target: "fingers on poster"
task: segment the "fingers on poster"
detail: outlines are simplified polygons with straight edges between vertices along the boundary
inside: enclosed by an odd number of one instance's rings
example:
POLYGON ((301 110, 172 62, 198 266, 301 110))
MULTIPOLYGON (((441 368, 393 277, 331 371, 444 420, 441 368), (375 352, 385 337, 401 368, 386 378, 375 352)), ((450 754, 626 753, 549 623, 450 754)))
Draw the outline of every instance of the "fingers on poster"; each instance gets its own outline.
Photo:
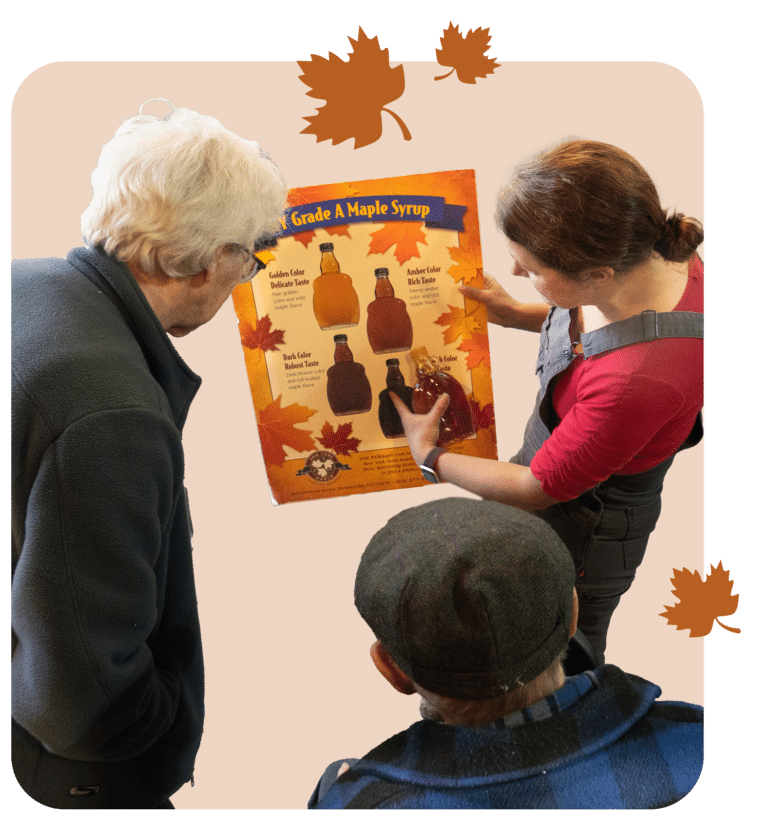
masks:
MULTIPOLYGON (((312 54, 309 61, 297 61, 303 72, 299 79, 310 87, 307 96, 327 101, 315 115, 303 118, 310 123, 301 133, 314 134, 318 142, 330 139, 333 145, 354 138, 354 149, 372 144, 382 136, 382 114, 386 111, 399 125, 404 141, 413 138, 407 125, 393 109, 386 107, 404 95, 406 79, 403 66, 390 66, 388 49, 381 47, 376 36, 369 38, 360 27, 357 40, 349 37, 352 48, 347 61, 330 52, 327 58, 312 54)), ((450 23, 440 39, 440 48, 435 49, 437 64, 450 68, 448 72, 435 77, 436 82, 454 75, 462 83, 473 84, 492 73, 500 64, 484 54, 490 47, 490 29, 477 28, 462 35, 458 27, 450 23)))
POLYGON ((669 626, 675 626, 677 630, 689 629, 689 637, 702 637, 710 634, 715 621, 724 629, 733 633, 741 633, 740 629, 722 623, 718 618, 732 615, 737 611, 739 595, 732 594, 733 581, 729 579, 729 570, 724 569, 721 561, 716 568, 710 565, 711 571, 703 581, 698 571, 692 572, 688 569, 674 570, 671 580, 674 584, 673 593, 679 600, 672 606, 665 606, 665 612, 658 615, 667 618, 669 626))

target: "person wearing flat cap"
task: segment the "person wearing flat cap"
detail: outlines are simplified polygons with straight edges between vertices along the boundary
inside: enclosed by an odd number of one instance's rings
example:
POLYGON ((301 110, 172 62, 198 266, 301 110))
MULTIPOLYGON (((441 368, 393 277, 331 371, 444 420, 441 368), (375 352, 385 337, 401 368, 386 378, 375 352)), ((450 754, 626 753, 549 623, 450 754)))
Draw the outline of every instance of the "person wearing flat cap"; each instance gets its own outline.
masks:
POLYGON ((358 759, 337 760, 327 768, 310 799, 309 808, 493 809, 508 808, 657 808, 677 802, 695 786, 703 764, 703 710, 699 705, 659 701, 660 687, 609 664, 566 678, 562 665, 579 616, 573 562, 567 548, 550 526, 532 514, 498 502, 463 498, 443 498, 400 512, 375 534, 363 554, 356 576, 355 605, 376 636, 370 653, 377 670, 400 694, 420 694, 422 719, 358 759))

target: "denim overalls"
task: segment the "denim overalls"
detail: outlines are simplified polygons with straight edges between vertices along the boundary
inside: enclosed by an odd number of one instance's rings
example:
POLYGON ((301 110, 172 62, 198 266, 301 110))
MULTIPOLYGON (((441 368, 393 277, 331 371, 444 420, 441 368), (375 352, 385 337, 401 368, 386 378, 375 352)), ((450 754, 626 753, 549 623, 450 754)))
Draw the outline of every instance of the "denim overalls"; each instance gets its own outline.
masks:
MULTIPOLYGON (((603 664, 608 626, 621 595, 629 589, 661 510, 661 492, 665 475, 674 460, 674 455, 647 471, 633 475, 615 475, 571 501, 559 503, 537 513, 555 529, 571 552, 576 570, 576 587, 580 606, 578 626, 591 643, 599 662, 603 664)), ((552 307, 542 328, 540 348, 536 366, 541 385, 533 413, 527 425, 522 449, 511 461, 527 466, 559 422, 552 403, 556 377, 566 369, 575 356, 571 339, 571 323, 577 321, 578 312, 552 307)), ((580 336, 584 358, 636 343, 650 343, 659 338, 703 338, 703 314, 683 311, 660 313, 649 311, 580 336)), ((700 412, 693 428, 680 450, 695 445, 704 435, 700 412)))

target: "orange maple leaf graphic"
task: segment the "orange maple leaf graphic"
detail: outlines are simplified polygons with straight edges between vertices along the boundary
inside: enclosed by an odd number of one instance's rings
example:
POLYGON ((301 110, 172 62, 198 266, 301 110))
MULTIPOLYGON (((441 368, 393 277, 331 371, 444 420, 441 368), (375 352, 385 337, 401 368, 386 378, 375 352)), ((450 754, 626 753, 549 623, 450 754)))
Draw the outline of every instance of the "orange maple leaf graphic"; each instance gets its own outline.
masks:
POLYGON ((417 242, 427 245, 426 236, 419 222, 390 222, 371 234, 368 255, 376 253, 381 254, 385 253, 392 245, 397 245, 393 255, 401 265, 406 261, 414 257, 420 257, 417 242))
POLYGON ((299 452, 315 450, 315 447, 311 432, 298 429, 294 425, 307 421, 316 411, 309 408, 295 404, 283 408, 280 403, 283 396, 279 395, 274 401, 258 413, 258 426, 265 463, 277 465, 282 465, 286 458, 285 445, 299 452))
POLYGON ((268 249, 263 251, 259 251, 254 254, 261 262, 265 267, 271 261, 275 261, 275 257, 268 249))
POLYGON ((468 285, 472 280, 482 276, 482 262, 480 249, 479 245, 473 244, 466 247, 452 247, 448 248, 449 254, 456 264, 448 268, 447 273, 453 277, 457 284, 461 282, 468 285))
POLYGON ((672 607, 665 606, 666 612, 658 614, 668 619, 668 624, 676 626, 677 630, 690 629, 689 637, 700 637, 709 634, 716 619, 720 626, 729 631, 739 633, 740 629, 724 625, 717 619, 721 616, 732 615, 737 610, 739 596, 730 594, 734 582, 729 580, 729 571, 724 570, 721 561, 716 568, 710 566, 712 571, 703 582, 697 570, 693 573, 683 567, 683 571, 673 570, 673 593, 680 601, 672 607))
POLYGON ((382 134, 382 111, 389 113, 399 124, 405 140, 410 140, 411 136, 405 124, 398 115, 383 106, 401 97, 405 87, 403 66, 390 67, 388 49, 381 49, 377 37, 368 38, 360 27, 357 41, 348 37, 353 49, 347 62, 329 52, 329 60, 313 54, 310 61, 297 61, 303 72, 299 79, 311 88, 307 96, 326 100, 326 105, 318 109, 316 116, 304 117, 310 124, 301 133, 314 133, 318 142, 331 139, 333 146, 348 139, 355 139, 354 148, 364 147, 378 140, 382 134))
POLYGON ((437 62, 441 65, 453 68, 449 73, 433 78, 438 81, 449 76, 456 70, 459 81, 470 84, 475 84, 477 78, 483 78, 492 73, 499 64, 494 59, 484 56, 489 47, 490 40, 489 29, 478 28, 467 32, 466 36, 461 35, 458 27, 450 23, 449 28, 444 30, 444 35, 440 40, 442 48, 436 50, 437 62))
POLYGON ((315 237, 315 230, 309 230, 292 234, 292 238, 296 241, 300 242, 306 249, 315 237))
POLYGON ((256 328, 252 327, 247 321, 239 320, 239 328, 242 345, 250 349, 260 349, 264 351, 277 351, 277 345, 284 344, 284 330, 280 330, 276 329, 271 331, 271 321, 268 315, 257 320, 256 328))
POLYGON ((348 183, 339 183, 332 186, 326 184, 309 186, 305 186, 301 188, 290 188, 287 194, 287 204, 290 209, 304 204, 311 204, 329 199, 328 191, 331 186, 335 192, 331 198, 344 198, 356 195, 357 191, 348 183))
MULTIPOLYGON (((316 236, 316 232, 313 228, 309 230, 296 233, 291 235, 294 240, 300 242, 306 249, 316 236)), ((324 230, 330 235, 346 236, 351 238, 348 225, 325 226, 324 230)))
POLYGON ((472 315, 468 315, 461 309, 449 305, 449 312, 441 314, 434 322, 446 328, 443 332, 444 344, 448 345, 460 338, 464 340, 468 339, 480 330, 480 326, 472 315))
POLYGON ((339 455, 349 455, 358 451, 358 447, 362 440, 356 438, 350 437, 352 430, 352 423, 348 423, 340 424, 335 432, 332 425, 327 420, 321 429, 322 437, 317 439, 320 445, 333 451, 339 455))
POLYGON ((462 343, 457 346, 457 349, 468 354, 466 361, 466 365, 468 369, 472 369, 476 367, 484 360, 486 361, 486 366, 490 367, 489 340, 488 335, 483 333, 474 333, 469 339, 465 339, 462 343))
POLYGON ((349 230, 349 226, 345 224, 338 225, 334 225, 328 226, 324 229, 329 235, 344 236, 351 237, 349 230))

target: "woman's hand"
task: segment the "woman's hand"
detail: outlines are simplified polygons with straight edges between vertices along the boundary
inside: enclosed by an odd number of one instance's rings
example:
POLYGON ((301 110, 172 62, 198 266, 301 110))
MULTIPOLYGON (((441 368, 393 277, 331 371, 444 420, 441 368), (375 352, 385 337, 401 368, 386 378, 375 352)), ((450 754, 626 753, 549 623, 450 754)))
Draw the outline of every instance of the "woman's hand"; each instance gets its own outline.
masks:
POLYGON ((489 322, 505 327, 539 332, 550 308, 543 303, 523 303, 511 297, 495 279, 488 275, 484 275, 484 281, 482 289, 464 285, 459 286, 459 290, 463 295, 484 305, 487 310, 487 318, 489 322))
POLYGON ((404 402, 394 392, 388 392, 400 417, 412 455, 417 465, 421 465, 429 452, 435 447, 439 433, 439 425, 440 419, 450 403, 449 395, 442 394, 427 414, 415 414, 410 412, 404 402))
MULTIPOLYGON (((439 476, 441 481, 452 484, 486 499, 508 504, 526 510, 538 510, 546 508, 556 502, 542 490, 540 481, 534 477, 529 468, 517 464, 455 453, 449 451, 440 457, 439 476)), ((427 455, 436 445, 441 417, 449 405, 449 397, 443 393, 427 414, 413 414, 395 393, 388 392, 400 416, 412 455, 417 465, 422 465, 427 455)))

